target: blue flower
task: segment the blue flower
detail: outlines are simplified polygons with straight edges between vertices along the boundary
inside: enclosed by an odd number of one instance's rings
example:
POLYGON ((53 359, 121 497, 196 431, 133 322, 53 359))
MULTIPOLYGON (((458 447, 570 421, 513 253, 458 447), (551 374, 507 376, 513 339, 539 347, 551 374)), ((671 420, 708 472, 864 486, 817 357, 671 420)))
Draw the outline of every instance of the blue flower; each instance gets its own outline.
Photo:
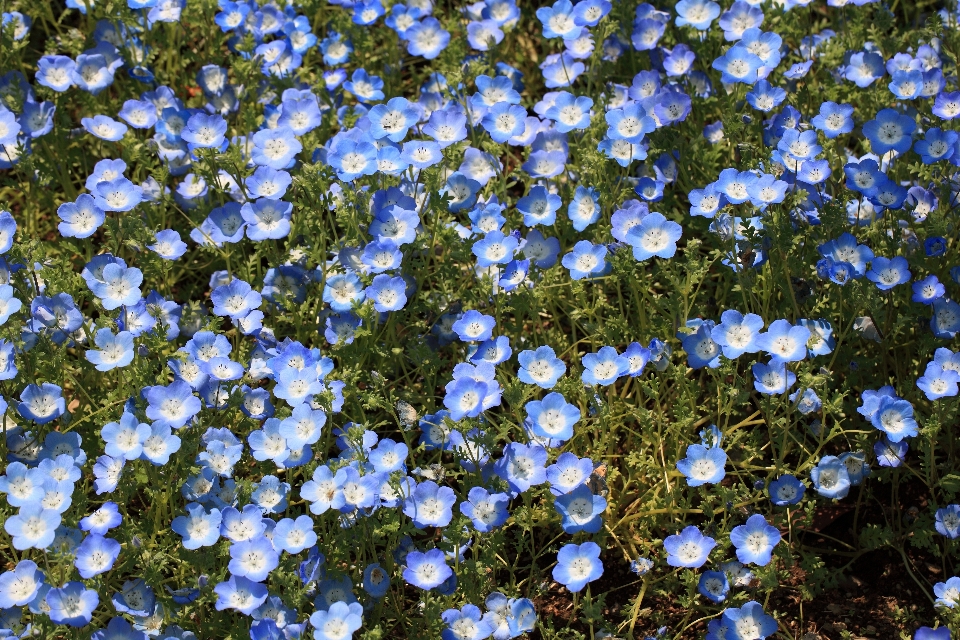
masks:
MULTIPOLYGON (((22 307, 22 302, 17 298, 13 296, 15 292, 12 286, 8 284, 0 285, 0 326, 4 325, 11 316, 19 311, 22 307)), ((4 344, 1 340, 0 344, 4 344)))
MULTIPOLYGON (((721 81, 728 84, 741 83, 752 85, 758 80, 758 72, 764 65, 764 61, 740 42, 732 47, 722 56, 713 61, 712 68, 721 72, 721 81)), ((694 2, 703 0, 689 0, 694 2)), ((678 6, 685 1, 681 0, 678 6)))
POLYGON ((143 280, 143 273, 135 267, 126 268, 118 264, 108 264, 103 268, 100 279, 94 281, 90 289, 101 301, 105 310, 113 310, 124 305, 133 305, 142 298, 139 286, 143 280))
POLYGON ((322 428, 326 421, 326 415, 322 410, 314 409, 308 404, 302 404, 295 407, 290 417, 286 418, 279 424, 278 434, 285 439, 288 447, 295 449, 314 444, 320 439, 322 428))
POLYGON ((873 414, 870 418, 871 424, 880 431, 884 432, 891 442, 898 442, 907 437, 915 437, 918 433, 918 426, 913 416, 914 412, 913 406, 908 401, 888 396, 880 397, 879 402, 873 414))
POLYGON ((721 481, 725 475, 725 465, 727 461, 727 454, 717 446, 709 447, 699 444, 691 444, 686 451, 686 457, 676 463, 677 469, 686 477, 689 486, 694 487, 706 484, 715 484, 721 481))
POLYGON ((466 115, 452 108, 447 108, 434 111, 430 114, 429 122, 421 127, 422 132, 437 142, 441 148, 445 148, 466 138, 467 134, 466 126, 467 120, 466 115))
POLYGON ((407 42, 407 53, 413 56, 422 56, 428 60, 433 60, 445 49, 450 41, 450 32, 443 29, 440 25, 440 21, 431 16, 422 20, 408 29, 403 35, 407 42))
POLYGON ((151 435, 151 429, 149 425, 139 422, 134 415, 125 411, 122 415, 119 422, 111 422, 106 424, 101 431, 101 436, 106 444, 105 453, 114 458, 122 458, 128 460, 135 460, 141 457, 143 450, 143 443, 151 435))
POLYGON ((190 117, 180 135, 185 142, 189 143, 191 149, 198 148, 221 148, 226 141, 224 136, 227 130, 227 123, 222 116, 215 114, 196 113, 190 117))
POLYGON ((951 635, 949 627, 943 626, 936 629, 924 626, 918 628, 914 635, 914 640, 951 640, 951 635))
POLYGON ((171 529, 182 537, 182 543, 185 549, 192 550, 215 544, 220 537, 221 512, 213 507, 208 513, 200 503, 190 503, 186 505, 187 516, 178 516, 172 521, 171 529))
POLYGON ((493 629, 488 622, 484 620, 480 609, 474 605, 468 604, 461 609, 447 609, 441 614, 441 618, 447 626, 441 633, 442 640, 481 640, 488 637, 493 633, 493 629))
POLYGON ((892 81, 887 85, 890 90, 898 100, 912 100, 920 96, 924 88, 924 76, 923 72, 917 69, 897 69, 891 73, 892 77, 892 81))
POLYGON ((375 598, 381 598, 385 596, 390 586, 390 578, 388 573, 383 569, 379 563, 372 563, 367 566, 363 573, 363 578, 362 587, 368 594, 375 598))
POLYGON ((473 48, 479 51, 489 51, 491 44, 497 45, 503 42, 503 32, 498 24, 496 20, 481 20, 479 21, 471 21, 467 26, 467 40, 473 48))
POLYGON ((553 392, 548 394, 541 400, 530 401, 524 407, 532 431, 536 436, 563 441, 571 439, 573 435, 573 427, 581 417, 581 410, 574 405, 567 403, 562 394, 553 392))
POLYGON ((572 491, 588 481, 594 469, 593 462, 588 458, 578 458, 575 454, 568 452, 560 453, 555 463, 546 468, 546 477, 550 485, 551 493, 558 496, 572 491))
POLYGON ((806 415, 819 411, 823 404, 814 390, 810 388, 805 388, 801 396, 800 391, 792 393, 789 397, 790 401, 796 403, 797 409, 801 414, 806 415))
POLYGON ((77 581, 72 581, 59 588, 52 588, 47 592, 45 600, 46 604, 49 609, 48 614, 51 620, 56 624, 62 624, 77 628, 84 627, 92 621, 93 612, 99 603, 99 596, 95 590, 86 588, 83 582, 77 581))
POLYGON ((526 109, 519 105, 512 105, 504 101, 496 104, 489 108, 480 123, 494 142, 503 143, 523 132, 527 115, 526 109))
POLYGON ((513 260, 504 267, 501 276, 497 284, 505 291, 512 291, 524 283, 527 278, 530 262, 529 260, 513 260))
POLYGON ((117 541, 98 534, 90 533, 76 549, 74 563, 82 578, 88 579, 105 572, 112 568, 121 550, 121 545, 117 541))
POLYGON ((41 383, 41 385, 31 384, 24 388, 20 396, 21 401, 17 406, 18 411, 25 419, 32 420, 38 424, 45 424, 60 417, 66 410, 65 400, 62 396, 62 389, 57 385, 50 383, 41 383))
POLYGON ((362 283, 357 275, 353 273, 346 274, 335 274, 328 277, 325 283, 323 293, 323 300, 328 303, 334 311, 347 312, 351 310, 354 304, 360 304, 365 298, 365 291, 362 283))
POLYGON ((334 480, 342 492, 344 503, 340 511, 347 514, 357 509, 369 509, 376 505, 380 488, 379 478, 374 474, 361 476, 355 467, 343 467, 334 475, 334 480))
POLYGON ((936 96, 932 109, 932 113, 943 120, 952 120, 960 115, 960 91, 952 92, 945 92, 941 90, 936 96))
POLYGON ((935 512, 935 527, 938 532, 950 539, 955 539, 960 536, 960 505, 955 504, 951 504, 939 509, 935 512))
POLYGON ((446 563, 444 551, 437 549, 433 549, 424 553, 417 551, 412 551, 406 555, 405 567, 402 573, 404 579, 408 584, 425 590, 429 590, 439 586, 454 574, 446 563))
POLYGON ((495 319, 491 316, 484 315, 475 310, 469 310, 455 323, 453 324, 452 328, 458 335, 461 341, 467 342, 476 341, 485 341, 491 339, 492 335, 492 331, 495 325, 495 319))
POLYGON ((917 387, 921 389, 929 400, 934 401, 944 397, 950 397, 958 395, 958 382, 960 382, 960 374, 952 369, 945 369, 935 362, 929 362, 923 375, 917 381, 917 387))
POLYGON ((602 18, 609 14, 612 7, 611 1, 603 0, 583 0, 574 5, 573 15, 575 23, 579 26, 584 27, 593 27, 597 25, 602 18))
POLYGON ((252 456, 259 461, 270 460, 279 466, 290 456, 290 450, 285 439, 280 433, 281 421, 275 418, 268 418, 263 424, 261 428, 251 432, 248 438, 252 456))
POLYGON ((694 332, 686 334, 681 338, 682 346, 687 355, 688 365, 694 369, 699 369, 705 366, 716 368, 720 366, 720 358, 721 346, 712 338, 712 331, 715 327, 713 321, 703 321, 694 332))
POLYGON ((468 494, 467 500, 460 502, 459 509, 463 515, 470 518, 475 529, 480 532, 488 532, 503 525, 510 516, 508 508, 510 497, 507 493, 491 493, 483 487, 473 487, 468 494))
POLYGON ((242 280, 235 278, 227 284, 216 287, 212 292, 210 298, 214 305, 213 314, 220 316, 226 316, 232 319, 239 319, 260 307, 262 300, 260 293, 251 289, 250 285, 242 280))
POLYGON ((688 198, 691 204, 690 211, 691 216, 700 216, 708 218, 713 218, 722 207, 727 203, 725 194, 719 192, 715 183, 700 189, 694 189, 688 194, 688 198))
POLYGON ((909 150, 912 143, 911 136, 917 125, 912 118, 900 114, 892 108, 879 111, 875 118, 863 125, 863 133, 870 140, 872 151, 880 156, 892 150, 902 154, 909 150))
POLYGON ((552 6, 537 8, 536 15, 543 27, 543 36, 549 39, 556 38, 569 39, 580 32, 580 27, 576 22, 574 16, 574 8, 570 0, 557 0, 552 6))
POLYGON ((711 330, 710 334, 713 339, 721 348, 724 356, 731 359, 737 358, 744 353, 755 353, 760 350, 759 337, 764 324, 763 320, 760 316, 750 313, 744 315, 734 310, 726 310, 721 315, 721 323, 717 325, 711 330))
POLYGON ((842 499, 848 494, 851 482, 847 468, 837 456, 824 456, 811 471, 811 479, 817 492, 824 497, 832 499, 842 499))
POLYGON ((667 23, 657 19, 649 18, 643 18, 634 20, 631 36, 631 42, 637 51, 650 51, 655 50, 667 27, 667 23))
POLYGON ((473 244, 472 252, 477 258, 477 265, 481 267, 488 267, 498 264, 506 264, 512 260, 519 245, 518 239, 512 234, 507 234, 495 229, 473 244))
POLYGON ((663 199, 665 183, 660 180, 645 176, 640 179, 634 192, 644 200, 650 202, 657 202, 663 199))
POLYGON ((182 427, 201 410, 200 400, 192 394, 192 389, 185 381, 176 380, 168 386, 151 386, 144 389, 143 394, 148 403, 146 411, 146 416, 155 422, 169 426, 176 429, 182 427))
POLYGON ((744 564, 756 564, 760 566, 766 566, 771 561, 773 548, 781 541, 781 534, 777 528, 768 524, 763 515, 755 514, 749 517, 746 524, 734 527, 730 535, 731 542, 737 550, 737 559, 744 564))
POLYGON ((653 212, 641 219, 640 224, 631 228, 627 233, 627 241, 632 246, 634 258, 639 261, 643 261, 655 256, 667 259, 672 258, 676 252, 676 243, 682 235, 682 228, 678 223, 667 220, 661 213, 653 212))
POLYGON ((265 585, 255 582, 245 577, 231 576, 229 580, 217 584, 213 590, 218 596, 215 606, 216 610, 234 609, 249 616, 256 609, 265 602, 268 596, 268 591, 265 585))
POLYGON ((934 595, 937 596, 936 605, 952 609, 956 607, 960 602, 960 577, 955 576, 950 578, 945 582, 936 583, 933 588, 934 595))
POLYGON ((781 319, 773 322, 765 333, 758 335, 756 342, 758 347, 772 356, 771 364, 791 362, 802 360, 807 356, 807 343, 810 337, 810 330, 805 326, 800 325, 794 326, 789 321, 781 319))
POLYGON ((936 337, 944 339, 952 339, 960 330, 960 304, 948 299, 940 299, 933 302, 933 314, 930 322, 931 330, 936 337))
POLYGON ((406 283, 402 277, 393 277, 386 274, 380 274, 375 277, 372 282, 365 290, 366 298, 373 301, 375 310, 382 313, 402 309, 407 302, 406 283))
POLYGON ((503 457, 494 464, 493 469, 498 476, 507 482, 511 490, 521 494, 531 487, 546 482, 546 473, 545 466, 547 459, 547 450, 538 444, 526 445, 512 441, 503 448, 503 457))
POLYGON ((253 174, 247 177, 244 182, 250 195, 254 198, 264 198, 279 199, 283 197, 293 181, 288 171, 274 169, 264 166, 256 168, 253 174))
POLYGON ((24 559, 18 562, 13 570, 4 572, 0 577, 0 608, 21 607, 31 602, 45 583, 44 575, 33 561, 24 559))
POLYGON ((565 533, 572 534, 582 531, 590 533, 597 533, 602 526, 602 515, 607 507, 607 500, 601 496, 593 494, 586 484, 580 484, 575 489, 557 497, 554 504, 556 509, 562 517, 561 525, 565 533))
POLYGON ((103 115, 97 115, 92 118, 87 117, 81 119, 81 123, 84 129, 96 137, 111 142, 115 142, 121 140, 129 128, 122 123, 118 122, 107 116, 103 115))
POLYGON ((786 474, 771 482, 769 486, 769 492, 772 502, 777 506, 790 506, 799 503, 802 498, 806 488, 804 484, 798 480, 794 475, 786 474))
POLYGON ((881 77, 886 73, 883 57, 879 54, 874 52, 858 52, 851 56, 848 64, 843 70, 843 77, 850 81, 855 83, 859 88, 865 88, 881 77))
POLYGON ((261 535, 248 540, 233 543, 230 547, 230 553, 231 559, 228 565, 228 569, 233 576, 242 576, 255 582, 261 582, 266 579, 270 572, 279 565, 279 553, 274 547, 272 541, 265 536, 261 535))
POLYGON ((796 375, 786 367, 786 362, 772 360, 769 364, 757 363, 752 366, 752 370, 754 377, 754 388, 760 393, 767 395, 786 393, 796 382, 796 375))
POLYGON ((98 183, 95 188, 95 205, 103 211, 127 212, 137 206, 143 200, 143 189, 122 176, 112 180, 98 183))
MULTIPOLYGON (((852 234, 845 232, 839 238, 826 242, 817 248, 821 256, 830 258, 837 263, 848 263, 853 266, 858 277, 864 275, 867 269, 866 264, 874 259, 874 254, 868 246, 858 244, 857 240, 852 234)), ((873 170, 877 171, 876 164, 873 162, 873 170)))
POLYGON ((135 129, 148 129, 153 127, 156 123, 158 119, 157 110, 153 104, 144 100, 126 100, 117 115, 135 129))
POLYGON ((874 444, 874 452, 877 458, 878 464, 882 467, 894 468, 899 466, 904 462, 906 454, 908 450, 908 443, 905 439, 895 443, 886 438, 886 437, 874 444))
POLYGON ((546 88, 569 87, 585 70, 585 63, 577 61, 569 52, 564 51, 563 53, 550 55, 540 64, 546 88))
POLYGON ((578 231, 583 231, 588 226, 598 220, 601 212, 599 197, 599 193, 596 189, 589 187, 577 186, 574 196, 567 208, 567 214, 569 218, 573 223, 573 227, 578 231))
POLYGON ((565 544, 558 553, 557 563, 552 572, 552 578, 565 586, 573 593, 581 591, 587 584, 600 578, 603 573, 603 565, 600 557, 601 549, 596 543, 588 541, 581 544, 565 544))
POLYGON ((70 79, 79 87, 84 90, 96 95, 114 83, 113 79, 115 67, 107 62, 107 58, 101 53, 93 53, 97 49, 93 49, 89 51, 78 55, 76 64, 70 72, 70 79))
POLYGON ((387 138, 393 142, 401 142, 411 126, 415 125, 421 114, 414 104, 401 97, 391 98, 386 104, 378 104, 371 108, 367 115, 371 123, 370 134, 376 139, 387 138))
POLYGON ((242 218, 246 225, 245 229, 247 237, 254 241, 285 238, 290 232, 291 224, 292 204, 276 198, 261 198, 253 202, 248 202, 242 205, 240 212, 242 218))
POLYGON ((341 640, 352 637, 354 632, 362 627, 363 619, 363 606, 357 602, 334 602, 327 609, 314 612, 310 617, 310 622, 316 629, 313 636, 318 640, 341 640))
POLYGON ((499 337, 489 339, 480 344, 470 359, 471 363, 478 364, 484 361, 494 365, 500 364, 509 359, 512 354, 512 350, 509 344, 509 338, 505 336, 497 336, 499 337))
POLYGON ((401 162, 405 162, 417 169, 424 169, 436 165, 444 159, 440 145, 432 140, 412 140, 404 142, 400 158, 401 162))
POLYGON ((74 84, 72 76, 76 66, 75 62, 69 57, 60 55, 44 55, 37 62, 36 82, 58 92, 65 92, 74 84))
MULTIPOLYGON (((159 231, 155 235, 155 243, 146 247, 159 255, 162 259, 174 261, 183 256, 187 249, 186 243, 182 242, 179 232, 168 229, 159 231)), ((99 224, 102 224, 102 217, 99 224)))
POLYGON ((520 353, 518 357, 520 368, 517 375, 522 382, 529 384, 535 384, 543 388, 548 389, 553 387, 566 370, 566 365, 558 358, 551 347, 545 345, 533 350, 526 350, 520 353))
POLYGON ((854 124, 853 118, 854 108, 848 104, 839 104, 829 101, 821 104, 818 115, 811 119, 811 123, 815 128, 823 132, 827 138, 835 138, 840 135, 848 133, 853 130, 854 124))
POLYGON ((61 523, 61 514, 55 510, 43 508, 39 503, 29 503, 20 507, 19 511, 16 515, 7 517, 4 523, 4 530, 13 538, 12 543, 15 549, 22 551, 30 548, 43 549, 48 548, 55 538, 57 528, 61 523))
POLYGON ((938 128, 934 127, 926 130, 924 138, 915 142, 913 146, 915 152, 921 156, 921 161, 925 164, 933 164, 942 160, 951 158, 957 149, 958 136, 957 132, 949 130, 943 131, 938 128))
POLYGON ((681 533, 667 537, 663 542, 664 548, 668 553, 667 562, 670 566, 679 567, 698 568, 705 563, 710 552, 716 545, 715 540, 704 536, 696 526, 687 526, 681 533))
POLYGON ((452 519, 452 508, 456 501, 456 495, 451 488, 438 486, 435 482, 428 480, 417 485, 411 494, 404 500, 403 513, 412 519, 414 526, 421 529, 429 527, 445 527, 452 519))
POLYGON ((606 260, 607 249, 605 245, 599 244, 595 245, 585 239, 577 242, 572 251, 564 256, 561 262, 563 266, 570 270, 571 279, 579 280, 602 274, 609 266, 606 260))
POLYGON ((9 149, 5 154, 12 155, 17 153, 16 149, 18 137, 21 130, 21 125, 17 122, 16 115, 12 112, 6 109, 0 113, 0 145, 4 145, 9 149))
POLYGON ((293 131, 287 127, 278 127, 274 129, 267 129, 256 132, 252 137, 253 145, 251 156, 252 161, 259 166, 266 166, 278 170, 285 169, 293 163, 297 154, 303 149, 302 144, 297 140, 293 131))
POLYGON ((89 515, 80 520, 80 529, 89 533, 99 535, 104 535, 111 529, 120 525, 123 519, 119 511, 116 503, 108 501, 89 515))
POLYGON ((721 14, 721 9, 720 5, 709 0, 680 0, 675 7, 677 14, 675 21, 676 26, 681 26, 689 25, 700 31, 705 31, 709 29, 712 23, 721 14))
POLYGON ((746 94, 746 100, 752 107, 762 112, 768 112, 776 108, 785 100, 787 95, 785 90, 779 87, 773 87, 764 79, 757 82, 754 86, 753 90, 746 94))
POLYGON ((730 585, 725 573, 718 571, 705 571, 701 576, 698 585, 698 592, 713 602, 718 604, 726 599, 730 589, 730 585))
POLYGON ((0 492, 6 493, 8 502, 11 506, 20 507, 38 502, 43 494, 43 484, 46 478, 40 469, 26 467, 22 462, 14 461, 8 465, 4 475, 0 477, 0 492))
POLYGON ((628 371, 630 365, 628 360, 623 356, 619 355, 614 347, 606 346, 600 349, 598 353, 585 355, 581 362, 584 367, 581 378, 585 384, 607 386, 613 383, 628 371))
POLYGON ((219 533, 225 538, 233 542, 241 542, 254 539, 261 535, 266 530, 261 510, 253 504, 244 506, 242 511, 238 511, 234 506, 226 507, 222 512, 219 527, 219 533))
POLYGON ((567 159, 567 155, 561 150, 535 150, 530 153, 528 160, 521 166, 522 170, 534 178, 551 178, 559 175, 564 172, 567 159))
POLYGON ((591 108, 593 107, 593 100, 584 96, 578 97, 568 92, 560 92, 544 115, 556 122, 555 129, 563 134, 570 131, 586 129, 590 123, 591 108))
POLYGON ((727 627, 726 640, 762 640, 776 633, 778 626, 776 620, 771 616, 764 613, 762 605, 756 601, 751 601, 738 608, 728 608, 723 611, 722 624, 727 627))
POLYGON ((134 337, 129 331, 120 331, 115 335, 107 328, 100 328, 95 335, 95 342, 100 351, 90 350, 85 351, 85 357, 89 362, 93 363, 98 371, 107 371, 120 367, 125 367, 133 361, 134 353, 134 337))

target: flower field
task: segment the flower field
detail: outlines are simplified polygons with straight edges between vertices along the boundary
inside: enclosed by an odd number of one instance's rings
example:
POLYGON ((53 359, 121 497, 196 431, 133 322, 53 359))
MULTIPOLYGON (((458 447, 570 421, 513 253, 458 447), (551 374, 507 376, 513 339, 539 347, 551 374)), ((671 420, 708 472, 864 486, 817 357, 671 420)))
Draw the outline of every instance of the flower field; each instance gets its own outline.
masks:
POLYGON ((0 7, 0 521, 0 638, 125 640, 580 639, 727 640, 951 639, 960 630, 960 17, 953 1, 781 0, 578 1, 320 0, 5 0, 0 7))

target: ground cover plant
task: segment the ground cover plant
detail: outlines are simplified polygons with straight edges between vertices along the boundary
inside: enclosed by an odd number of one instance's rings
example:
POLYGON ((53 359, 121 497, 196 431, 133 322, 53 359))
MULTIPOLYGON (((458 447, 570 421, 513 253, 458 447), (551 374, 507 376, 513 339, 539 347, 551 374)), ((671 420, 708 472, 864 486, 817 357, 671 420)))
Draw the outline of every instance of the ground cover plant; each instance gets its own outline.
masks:
POLYGON ((158 639, 625 638, 736 640, 878 637, 945 640, 960 629, 960 404, 960 296, 958 16, 954 3, 827 0, 630 2, 391 1, 66 0, 66 4, 6 0, 0 30, 0 407, 2 418, 0 637, 158 639))

